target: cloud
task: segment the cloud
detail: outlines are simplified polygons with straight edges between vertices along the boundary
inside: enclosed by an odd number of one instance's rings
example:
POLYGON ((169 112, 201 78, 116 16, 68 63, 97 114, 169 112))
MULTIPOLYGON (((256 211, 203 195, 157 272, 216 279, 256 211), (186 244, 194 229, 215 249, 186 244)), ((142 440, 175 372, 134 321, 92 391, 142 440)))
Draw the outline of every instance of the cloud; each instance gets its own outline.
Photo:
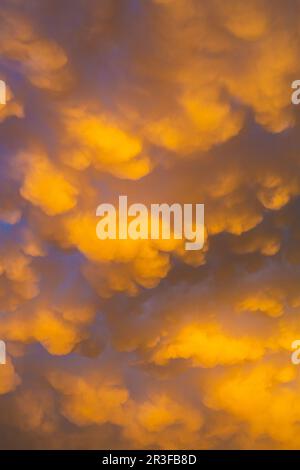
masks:
POLYGON ((4 448, 298 448, 298 369, 290 363, 291 343, 299 337, 299 155, 299 111, 291 102, 291 82, 299 77, 299 0, 204 1, 194 0, 110 1, 36 1, 3 0, 0 9, 0 78, 7 83, 7 106, 0 106, 0 339, 7 342, 8 363, 0 368, 0 429, 5 429, 4 448), (186 252, 182 240, 99 240, 96 236, 96 207, 103 202, 115 203, 125 193, 131 203, 205 203, 205 248, 199 252, 186 252))

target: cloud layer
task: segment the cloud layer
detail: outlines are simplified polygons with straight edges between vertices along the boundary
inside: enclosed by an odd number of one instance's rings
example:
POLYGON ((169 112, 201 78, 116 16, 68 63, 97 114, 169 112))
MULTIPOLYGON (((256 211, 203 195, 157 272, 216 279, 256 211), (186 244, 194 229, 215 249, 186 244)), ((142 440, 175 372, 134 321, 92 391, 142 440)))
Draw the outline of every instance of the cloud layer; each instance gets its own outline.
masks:
POLYGON ((133 0, 63 0, 2 0, 0 8, 0 77, 8 85, 8 103, 0 108, 0 339, 7 343, 8 363, 0 368, 0 448, 275 448, 299 448, 299 370, 291 364, 291 344, 300 334, 299 258, 300 226, 299 218, 300 170, 299 110, 291 104, 291 82, 300 77, 300 0, 226 0, 151 0, 144 2, 133 0), (187 252, 181 240, 99 241, 96 236, 96 207, 102 202, 116 203, 120 194, 127 194, 130 203, 205 203, 206 243, 202 252, 187 252))

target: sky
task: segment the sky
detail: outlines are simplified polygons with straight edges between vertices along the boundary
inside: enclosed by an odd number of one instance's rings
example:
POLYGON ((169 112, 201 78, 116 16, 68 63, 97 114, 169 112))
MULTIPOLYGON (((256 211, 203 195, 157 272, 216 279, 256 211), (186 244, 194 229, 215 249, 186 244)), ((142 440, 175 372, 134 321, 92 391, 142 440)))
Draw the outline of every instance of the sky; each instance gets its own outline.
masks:
POLYGON ((76 0, 0 0, 0 77, 7 85, 7 105, 0 105, 0 337, 7 345, 7 365, 0 365, 0 449, 295 449, 300 447, 300 368, 291 363, 291 343, 300 337, 300 157, 300 109, 291 103, 291 83, 300 77, 300 0, 290 0, 76 0), (205 203, 205 245, 201 251, 185 251, 183 240, 103 240, 96 239, 96 207, 103 202, 115 203, 125 193, 131 203, 205 203))

